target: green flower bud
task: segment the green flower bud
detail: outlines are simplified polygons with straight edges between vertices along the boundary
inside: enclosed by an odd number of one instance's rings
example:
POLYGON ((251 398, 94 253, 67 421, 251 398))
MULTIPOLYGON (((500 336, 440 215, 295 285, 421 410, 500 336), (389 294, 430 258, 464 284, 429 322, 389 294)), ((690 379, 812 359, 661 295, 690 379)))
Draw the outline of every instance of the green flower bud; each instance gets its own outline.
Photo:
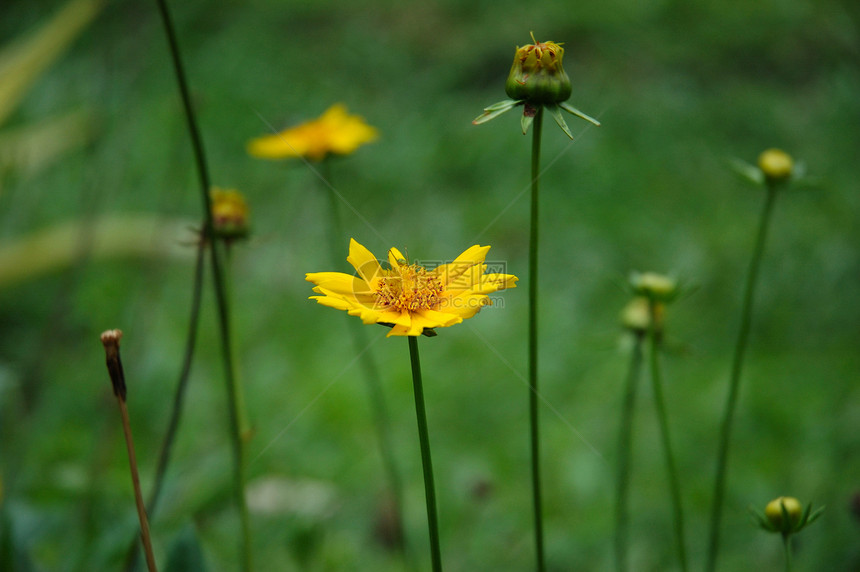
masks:
POLYGON ((763 512, 751 506, 749 510, 759 527, 769 532, 781 534, 786 539, 791 535, 799 532, 817 520, 824 511, 824 506, 813 511, 811 503, 804 508, 796 498, 790 497, 778 497, 767 504, 763 512))
POLYGON ((772 526, 775 530, 786 533, 794 530, 801 520, 803 513, 803 507, 797 499, 792 497, 778 497, 767 504, 765 510, 765 515, 772 526), (783 506, 788 517, 788 521, 784 521, 783 506))
POLYGON ((658 303, 667 303, 673 301, 679 293, 679 289, 676 281, 669 277, 659 274, 651 272, 633 273, 630 278, 630 284, 635 294, 658 303))
MULTIPOLYGON (((641 296, 635 296, 624 308, 621 315, 621 321, 624 328, 636 334, 644 334, 649 330, 651 319, 650 304, 647 297, 641 296)), ((665 307, 664 303, 656 303, 654 308, 655 318, 655 330, 658 334, 662 332, 665 307)))
POLYGON ((551 41, 540 43, 533 38, 534 44, 517 48, 512 66, 507 80, 505 89, 508 96, 515 100, 522 100, 535 105, 554 104, 566 101, 570 96, 572 91, 570 78, 564 70, 562 64, 564 49, 558 44, 551 41))
POLYGON ((768 149, 759 155, 758 165, 767 180, 774 182, 786 180, 791 177, 794 166, 791 156, 779 149, 768 149))

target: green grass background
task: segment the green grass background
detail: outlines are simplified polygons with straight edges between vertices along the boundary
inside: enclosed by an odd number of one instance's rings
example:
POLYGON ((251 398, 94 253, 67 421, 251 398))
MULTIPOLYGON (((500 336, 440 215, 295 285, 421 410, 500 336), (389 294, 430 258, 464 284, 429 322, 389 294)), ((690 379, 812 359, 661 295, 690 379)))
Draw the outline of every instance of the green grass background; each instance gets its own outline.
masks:
MULTIPOLYGON (((380 130, 380 140, 333 164, 332 182, 361 216, 342 204, 344 259, 350 235, 381 256, 392 245, 419 259, 449 259, 474 243, 493 245, 489 256, 522 278, 500 305, 420 343, 439 501, 443 558, 449 571, 530 570, 533 565, 525 382, 529 139, 521 135, 516 111, 478 128, 469 123, 485 106, 500 100, 514 48, 536 38, 565 42, 565 66, 575 86, 570 103, 604 122, 598 129, 573 121, 574 143, 548 121, 544 135, 540 307, 542 416, 547 555, 551 571, 611 569, 614 453, 627 352, 617 318, 629 295, 618 285, 632 269, 672 273, 699 288, 669 309, 665 391, 682 484, 692 568, 704 562, 717 438, 745 273, 763 192, 740 181, 726 166, 732 156, 752 162, 765 147, 781 147, 804 162, 820 184, 779 196, 764 263, 731 452, 721 570, 781 569, 780 542, 752 525, 746 509, 786 494, 828 509, 797 541, 796 569, 850 571, 860 567, 859 527, 848 506, 860 487, 860 353, 858 152, 860 143, 860 9, 848 0, 521 2, 174 1, 172 5, 214 183, 243 190, 252 206, 254 235, 234 256, 235 338, 254 436, 249 445, 251 486, 278 482, 279 501, 251 515, 258 570, 299 570, 296 545, 310 551, 309 570, 402 570, 401 561, 375 540, 374 527, 386 487, 366 394, 343 314, 310 303, 306 271, 351 270, 329 264, 326 198, 314 173, 298 162, 274 163, 249 158, 243 148, 248 139, 316 116, 339 100, 380 130)), ((184 255, 104 260, 91 258, 0 288, 0 477, 17 544, 40 570, 116 570, 137 527, 119 421, 106 376, 99 332, 121 327, 130 409, 144 489, 148 492, 176 381, 188 320, 194 248, 184 255)), ((98 131, 91 144, 32 176, 4 173, 0 204, 0 241, 6 245, 55 224, 138 212, 199 222, 198 182, 166 43, 153 1, 112 2, 59 63, 40 79, 7 127, 80 108, 91 111, 98 131)), ((238 518, 229 498, 231 449, 211 287, 207 284, 198 353, 162 507, 151 522, 159 561, 184 525, 195 523, 210 570, 236 570, 238 518)), ((637 410, 632 483, 632 559, 636 571, 675 568, 669 499, 650 391, 644 377, 637 410)), ((414 558, 427 569, 426 520, 406 343, 368 326, 391 414, 391 436, 406 485, 406 528, 414 558)), ((57 2, 12 0, 0 7, 0 43, 49 17, 57 2)))

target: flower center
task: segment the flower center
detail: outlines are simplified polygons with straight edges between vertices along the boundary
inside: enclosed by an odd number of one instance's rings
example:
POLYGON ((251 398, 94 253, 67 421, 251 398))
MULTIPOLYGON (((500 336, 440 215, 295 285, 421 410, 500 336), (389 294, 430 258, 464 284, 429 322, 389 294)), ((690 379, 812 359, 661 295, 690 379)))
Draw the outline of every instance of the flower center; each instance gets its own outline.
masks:
POLYGON ((440 279, 436 276, 428 273, 424 267, 404 264, 393 269, 384 271, 385 276, 379 279, 376 289, 377 300, 379 304, 388 308, 399 311, 414 311, 434 308, 438 302, 444 288, 440 279))

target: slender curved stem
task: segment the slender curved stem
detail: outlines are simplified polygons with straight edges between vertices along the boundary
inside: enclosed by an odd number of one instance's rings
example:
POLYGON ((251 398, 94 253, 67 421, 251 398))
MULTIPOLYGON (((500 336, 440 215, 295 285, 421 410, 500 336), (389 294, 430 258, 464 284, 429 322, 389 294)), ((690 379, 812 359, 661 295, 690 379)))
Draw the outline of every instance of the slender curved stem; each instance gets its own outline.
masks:
POLYGON ((791 572, 792 566, 791 534, 783 534, 782 536, 783 540, 784 552, 785 568, 785 572, 791 572))
MULTIPOLYGON (((367 350, 367 336, 364 326, 350 318, 347 322, 354 346, 360 357, 359 361, 367 383, 367 387, 379 451, 394 501, 394 509, 397 526, 395 531, 397 548, 406 553, 406 534, 403 528, 403 484, 394 455, 394 448, 391 444, 388 411, 377 365, 372 353, 367 350)), ((331 175, 331 160, 327 157, 320 162, 320 174, 324 180, 323 188, 328 198, 329 221, 331 228, 329 244, 329 254, 334 268, 344 260, 341 251, 346 239, 340 217, 339 201, 331 175)))
MULTIPOLYGON (((409 555, 407 550, 403 516, 403 486, 390 439, 390 427, 388 410, 377 364, 372 354, 368 349, 368 341, 364 325, 350 318, 347 322, 355 350, 360 357, 359 361, 365 377, 379 449, 393 499, 396 523, 395 534, 395 546, 404 553, 405 558, 409 561, 409 555)), ((328 199, 329 215, 331 228, 329 245, 331 262, 335 268, 343 261, 341 248, 346 242, 338 206, 339 202, 332 179, 330 158, 326 157, 320 164, 320 173, 324 181, 323 187, 328 199)))
POLYGON ((710 527, 708 558, 706 568, 708 572, 715 572, 719 549, 721 517, 724 500, 728 455, 732 425, 738 397, 742 367, 751 325, 752 310, 759 271, 777 190, 775 185, 769 183, 764 202, 744 290, 740 326, 732 363, 727 399, 721 425, 710 527))
POLYGON ((201 304, 205 254, 205 242, 201 240, 197 252, 192 291, 191 312, 184 356, 179 378, 176 388, 171 414, 163 442, 156 470, 153 488, 147 506, 147 510, 150 515, 154 514, 160 497, 175 438, 177 432, 194 353, 199 321, 199 312, 201 304))
MULTIPOLYGON (((244 444, 254 432, 248 415, 239 365, 239 356, 233 355, 233 372, 234 382, 232 386, 232 394, 231 398, 237 411, 239 434, 244 444)), ((232 307, 231 301, 233 293, 233 244, 229 241, 225 241, 224 256, 224 270, 223 277, 225 289, 225 295, 228 308, 232 307)), ((230 347, 234 346, 234 335, 232 329, 227 332, 230 342, 230 347)), ((232 322, 228 325, 233 327, 232 322)))
POLYGON ((245 494, 245 449, 240 427, 240 416, 237 403, 234 398, 236 381, 230 336, 230 315, 225 282, 220 256, 220 245, 213 238, 212 230, 213 226, 210 192, 211 185, 202 141, 191 102, 190 95, 175 33, 167 5, 165 0, 156 0, 167 36, 172 60, 184 109, 200 182, 201 196, 205 221, 202 238, 210 243, 211 262, 224 369, 228 395, 230 431, 234 458, 234 497, 240 513, 241 537, 242 570, 246 572, 252 570, 252 555, 251 550, 249 517, 245 494))
POLYGON ((628 502, 633 433, 633 420, 637 390, 643 362, 643 345, 644 333, 636 332, 631 357, 625 388, 619 432, 618 461, 618 468, 616 494, 616 525, 615 548, 616 569, 620 572, 628 570, 628 502))
POLYGON ((140 485, 139 475, 130 425, 128 412, 125 400, 121 397, 117 396, 127 448, 135 498, 141 529, 141 537, 148 570, 151 572, 157 572, 157 567, 155 561, 151 540, 149 525, 140 485))
POLYGON ((653 390, 665 460, 669 481, 673 512, 673 523, 679 564, 682 571, 687 571, 686 544, 684 534, 684 523, 679 480, 675 461, 672 449, 667 415, 663 395, 661 374, 659 364, 659 335, 657 329, 656 304, 655 300, 649 300, 650 314, 650 365, 653 390))
MULTIPOLYGON (((182 411, 185 393, 190 373, 196 342, 199 320, 199 312, 201 304, 206 242, 201 237, 197 251, 192 290, 191 311, 184 357, 175 393, 170 417, 163 441, 155 474, 154 483, 147 505, 147 513, 152 517, 156 510, 163 486, 182 411)), ((124 570, 130 572, 136 569, 139 552, 139 545, 134 538, 128 549, 124 566, 124 570)))
POLYGON ((533 124, 533 131, 531 165, 531 202, 529 256, 529 319, 528 342, 530 434, 531 454, 531 468, 535 543, 537 572, 545 571, 540 466, 538 368, 538 343, 537 339, 538 327, 538 279, 539 195, 540 153, 543 111, 543 107, 539 106, 533 124))
POLYGON ((408 336, 415 402, 424 480, 432 566, 434 572, 442 572, 441 553, 439 539, 437 510, 431 454, 425 407, 419 354, 416 336, 408 336))

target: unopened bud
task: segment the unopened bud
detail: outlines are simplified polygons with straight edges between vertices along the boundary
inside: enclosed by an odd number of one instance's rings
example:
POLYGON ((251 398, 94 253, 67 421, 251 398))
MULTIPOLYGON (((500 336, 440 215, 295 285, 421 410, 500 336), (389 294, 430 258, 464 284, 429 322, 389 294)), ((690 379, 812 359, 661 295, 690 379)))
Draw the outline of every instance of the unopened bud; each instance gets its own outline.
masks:
POLYGON ((213 187, 211 194, 211 202, 214 236, 226 240, 233 240, 247 237, 249 230, 249 210, 243 195, 236 190, 213 187))
POLYGON ((781 532, 791 532, 799 523, 803 513, 803 508, 799 501, 793 497, 778 497, 767 504, 765 510, 765 515, 769 521, 773 528, 781 532), (788 518, 786 522, 783 512, 783 507, 788 518))
POLYGON ((106 354, 106 363, 115 396, 125 402, 127 392, 122 365, 119 352, 119 343, 123 334, 121 330, 117 329, 112 329, 104 332, 100 335, 100 339, 104 347, 106 354))
POLYGON ((671 301, 678 295, 678 289, 676 281, 669 277, 659 274, 650 272, 632 274, 630 281, 634 293, 653 301, 666 303, 671 301))
POLYGON ((506 94, 514 100, 522 100, 534 105, 552 104, 564 102, 570 97, 572 91, 570 78, 564 70, 562 63, 564 49, 558 44, 551 41, 540 43, 532 38, 535 43, 517 48, 514 59, 506 84, 506 94))
POLYGON ((758 165, 767 180, 772 182, 783 181, 791 177, 794 166, 791 156, 779 149, 768 149, 759 155, 758 165))

